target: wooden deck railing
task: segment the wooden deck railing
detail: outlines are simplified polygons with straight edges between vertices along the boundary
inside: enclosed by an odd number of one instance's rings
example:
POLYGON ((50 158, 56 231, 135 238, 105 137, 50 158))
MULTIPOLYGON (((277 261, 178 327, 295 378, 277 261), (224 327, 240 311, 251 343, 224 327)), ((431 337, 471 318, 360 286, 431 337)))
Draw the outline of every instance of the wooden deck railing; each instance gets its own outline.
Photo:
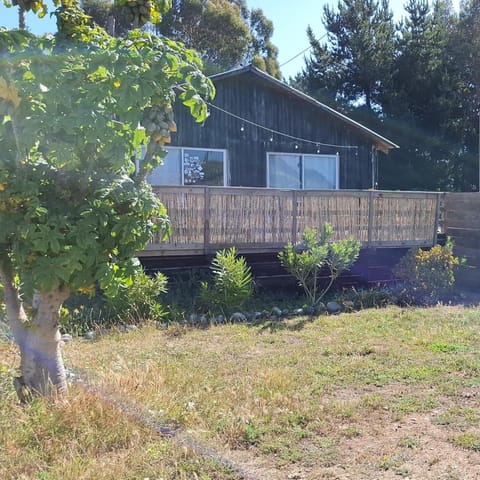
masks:
POLYGON ((156 237, 141 255, 171 255, 212 253, 227 246, 235 245, 239 251, 259 252, 277 250, 290 241, 295 242, 299 240, 303 231, 307 227, 320 229, 324 222, 330 222, 334 227, 336 239, 351 237, 358 239, 365 247, 388 246, 430 246, 435 243, 438 224, 440 194, 420 192, 355 191, 346 190, 326 191, 301 191, 258 188, 222 187, 155 187, 156 192, 168 210, 172 226, 172 235, 167 242, 160 243, 156 237))

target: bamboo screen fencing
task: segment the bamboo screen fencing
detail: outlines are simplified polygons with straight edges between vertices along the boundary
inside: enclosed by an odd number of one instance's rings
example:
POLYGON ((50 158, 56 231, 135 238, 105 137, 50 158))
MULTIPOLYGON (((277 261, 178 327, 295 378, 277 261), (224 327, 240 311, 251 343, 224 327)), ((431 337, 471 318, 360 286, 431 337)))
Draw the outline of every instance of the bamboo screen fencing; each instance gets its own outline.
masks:
POLYGON ((162 254, 199 253, 211 253, 225 246, 234 245, 242 250, 263 251, 280 248, 290 241, 299 241, 302 233, 306 227, 320 229, 324 222, 332 223, 335 231, 335 239, 353 237, 361 241, 363 246, 432 246, 436 240, 440 195, 435 193, 365 191, 338 190, 334 191, 300 191, 258 188, 222 187, 155 187, 155 191, 167 208, 172 223, 172 235, 166 243, 160 243, 156 237, 146 251, 162 254))

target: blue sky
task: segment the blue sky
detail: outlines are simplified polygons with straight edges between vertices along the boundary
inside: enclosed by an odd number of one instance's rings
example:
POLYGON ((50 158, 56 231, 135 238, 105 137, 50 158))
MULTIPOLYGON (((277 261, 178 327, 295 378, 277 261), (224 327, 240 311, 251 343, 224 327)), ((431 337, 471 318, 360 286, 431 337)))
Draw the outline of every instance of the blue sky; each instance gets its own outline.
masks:
MULTIPOLYGON (((312 0, 297 0, 293 2, 289 0, 246 0, 250 8, 262 8, 266 16, 273 21, 275 30, 273 42, 279 49, 279 61, 281 65, 309 46, 306 34, 307 25, 310 25, 319 38, 324 32, 322 21, 323 6, 328 3, 333 6, 337 5, 337 0, 332 1, 312 0)), ((28 14, 27 23, 32 32, 38 34, 56 31, 56 26, 54 20, 50 18, 38 19, 32 14, 28 14)), ((12 27, 17 25, 18 21, 17 11, 13 8, 9 9, 0 4, 0 26, 12 27)), ((304 64, 303 55, 282 67, 282 72, 286 78, 293 76, 302 69, 304 64)), ((390 5, 395 15, 396 19, 400 19, 404 13, 403 6, 408 0, 390 0, 390 5)), ((459 0, 454 0, 453 4, 458 6, 459 0)))

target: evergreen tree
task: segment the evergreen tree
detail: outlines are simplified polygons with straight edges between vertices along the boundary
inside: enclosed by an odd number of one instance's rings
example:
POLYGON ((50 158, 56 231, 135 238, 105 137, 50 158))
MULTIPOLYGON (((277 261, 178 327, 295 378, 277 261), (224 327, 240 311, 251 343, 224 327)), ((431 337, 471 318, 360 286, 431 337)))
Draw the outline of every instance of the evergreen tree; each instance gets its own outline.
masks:
POLYGON ((435 1, 432 7, 427 0, 409 0, 405 7, 408 16, 400 23, 396 49, 396 55, 390 92, 384 97, 383 109, 386 117, 385 125, 390 134, 401 146, 401 151, 395 152, 384 160, 381 172, 382 184, 383 188, 434 189, 450 190, 456 188, 458 173, 455 168, 459 147, 459 140, 451 129, 451 118, 456 116, 455 92, 457 88, 457 68, 449 53, 453 30, 456 28, 456 18, 450 1, 435 1))
POLYGON ((326 4, 324 8, 323 22, 328 33, 328 42, 323 44, 316 38, 313 31, 309 28, 307 33, 313 51, 304 71, 298 80, 309 92, 326 99, 332 99, 348 104, 364 103, 368 111, 381 111, 383 91, 390 82, 394 49, 394 32, 393 15, 386 0, 339 0, 336 11, 326 4))

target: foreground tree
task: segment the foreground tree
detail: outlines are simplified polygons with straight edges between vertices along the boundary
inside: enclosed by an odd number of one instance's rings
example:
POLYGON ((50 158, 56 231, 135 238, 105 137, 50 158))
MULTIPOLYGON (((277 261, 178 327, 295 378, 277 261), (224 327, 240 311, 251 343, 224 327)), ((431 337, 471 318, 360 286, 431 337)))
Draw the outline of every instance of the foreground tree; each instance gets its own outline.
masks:
POLYGON ((3 286, 7 316, 21 355, 21 376, 16 380, 18 395, 64 393, 66 389, 65 373, 60 350, 59 309, 71 291, 97 284, 111 294, 119 281, 130 282, 137 267, 133 259, 135 252, 144 247, 155 225, 165 220, 165 211, 145 181, 148 172, 161 161, 163 144, 169 141, 169 132, 176 129, 170 113, 177 85, 182 85, 180 96, 199 122, 205 120, 207 112, 203 99, 213 95, 213 86, 200 70, 201 65, 197 56, 174 42, 134 30, 123 39, 112 38, 101 29, 88 27, 88 18, 73 5, 62 4, 57 11, 59 33, 56 38, 36 38, 24 32, 0 30, 0 282, 3 286), (132 158, 142 146, 147 152, 135 176, 132 158))
POLYGON ((273 22, 266 17, 261 9, 249 9, 245 0, 81 0, 81 6, 94 22, 105 28, 114 36, 123 36, 131 29, 149 24, 156 33, 181 42, 199 52, 206 69, 210 74, 229 69, 242 64, 252 63, 259 68, 278 78, 282 78, 277 58, 279 50, 270 42, 273 35, 273 22), (160 22, 158 15, 150 13, 152 8, 165 11, 160 22))

